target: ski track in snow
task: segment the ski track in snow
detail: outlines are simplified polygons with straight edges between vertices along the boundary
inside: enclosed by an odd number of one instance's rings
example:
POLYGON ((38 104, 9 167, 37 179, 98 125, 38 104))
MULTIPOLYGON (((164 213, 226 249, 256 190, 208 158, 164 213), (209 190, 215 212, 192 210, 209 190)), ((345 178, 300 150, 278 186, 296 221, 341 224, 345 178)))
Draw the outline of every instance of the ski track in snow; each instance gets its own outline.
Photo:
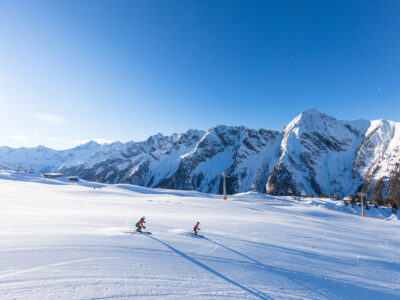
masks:
POLYGON ((190 191, 167 191, 120 185, 103 185, 95 191, 89 183, 42 182, 33 176, 29 178, 16 173, 0 180, 0 299, 261 299, 398 299, 400 295, 400 245, 399 220, 387 221, 378 218, 387 217, 386 209, 375 210, 371 208, 367 213, 371 218, 360 218, 358 209, 345 208, 334 201, 316 198, 298 202, 289 197, 268 197, 255 193, 237 194, 224 201, 218 195, 207 195, 190 191), (154 235, 133 235, 129 233, 142 215, 147 216, 146 228, 154 235), (200 221, 202 237, 192 236, 191 231, 196 221, 200 221))
POLYGON ((0 275, 0 279, 6 278, 8 277, 12 277, 25 273, 33 272, 47 268, 52 267, 62 266, 65 265, 91 261, 98 260, 109 259, 113 259, 113 257, 104 257, 102 258, 92 258, 75 260, 65 261, 57 263, 44 265, 37 267, 26 269, 11 273, 0 275))

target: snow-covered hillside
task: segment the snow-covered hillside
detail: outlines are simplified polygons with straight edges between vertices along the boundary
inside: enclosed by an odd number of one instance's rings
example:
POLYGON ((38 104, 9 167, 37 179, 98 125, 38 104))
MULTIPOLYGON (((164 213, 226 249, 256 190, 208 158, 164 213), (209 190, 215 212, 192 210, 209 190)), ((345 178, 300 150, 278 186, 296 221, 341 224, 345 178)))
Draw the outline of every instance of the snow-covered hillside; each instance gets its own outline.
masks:
POLYGON ((7 147, 0 147, 0 167, 6 169, 22 167, 28 169, 33 168, 40 172, 59 171, 69 175, 75 175, 88 180, 106 183, 127 183, 148 187, 158 187, 183 190, 194 190, 210 193, 217 193, 222 191, 221 173, 228 172, 227 188, 229 193, 245 192, 251 190, 282 195, 287 194, 289 187, 296 195, 304 191, 309 195, 334 194, 344 196, 361 191, 366 192, 379 203, 383 198, 400 199, 400 123, 382 120, 374 121, 341 121, 315 110, 308 110, 298 116, 285 127, 283 132, 264 130, 254 130, 243 127, 227 126, 217 126, 206 131, 190 130, 184 133, 165 136, 158 134, 143 142, 114 143, 102 145, 92 142, 66 151, 57 151, 43 147, 14 149, 7 147))
MULTIPOLYGON (((400 295, 400 245, 399 222, 372 218, 363 218, 358 215, 340 211, 346 209, 338 202, 315 198, 303 199, 299 202, 283 197, 273 197, 255 193, 236 194, 223 201, 220 196, 190 191, 162 190, 122 184, 114 185, 86 182, 71 183, 64 179, 45 179, 35 174, 0 171, 0 299, 398 299, 400 295), (135 223, 143 215, 147 217, 146 229, 153 232, 151 236, 131 233, 135 223), (190 232, 196 221, 200 221, 201 232, 205 238, 191 236, 190 232)), ((366 213, 384 217, 386 212, 377 210, 366 213)))

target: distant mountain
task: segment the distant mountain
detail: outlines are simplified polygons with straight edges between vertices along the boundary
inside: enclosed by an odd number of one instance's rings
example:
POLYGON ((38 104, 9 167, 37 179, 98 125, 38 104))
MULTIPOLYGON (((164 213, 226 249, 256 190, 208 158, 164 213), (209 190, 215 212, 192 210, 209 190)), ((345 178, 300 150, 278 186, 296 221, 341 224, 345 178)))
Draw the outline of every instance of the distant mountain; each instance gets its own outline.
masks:
POLYGON ((363 190, 377 200, 388 197, 395 199, 400 198, 400 123, 385 120, 369 121, 364 120, 352 121, 341 121, 315 110, 308 110, 298 116, 285 127, 283 132, 264 130, 254 130, 243 127, 219 126, 211 128, 206 131, 190 130, 184 133, 165 136, 158 134, 143 142, 114 143, 102 145, 92 142, 65 151, 57 151, 41 146, 34 148, 20 148, 0 147, 0 168, 33 168, 41 172, 56 171, 94 181, 110 183, 127 183, 150 187, 158 187, 176 189, 193 189, 210 193, 220 193, 222 189, 221 172, 227 172, 230 176, 227 181, 229 193, 243 192, 252 189, 273 194, 286 194, 289 188, 297 194, 304 190, 307 194, 331 194, 336 193, 343 196, 363 190))

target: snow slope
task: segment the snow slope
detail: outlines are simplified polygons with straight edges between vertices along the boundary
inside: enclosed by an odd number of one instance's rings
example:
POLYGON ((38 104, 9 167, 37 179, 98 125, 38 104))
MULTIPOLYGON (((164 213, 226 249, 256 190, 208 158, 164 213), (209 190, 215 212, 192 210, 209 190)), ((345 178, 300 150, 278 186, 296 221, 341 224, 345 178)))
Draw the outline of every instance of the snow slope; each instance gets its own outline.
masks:
POLYGON ((398 221, 389 221, 373 218, 367 218, 326 208, 336 204, 320 199, 309 199, 299 202, 281 197, 270 197, 255 193, 238 194, 223 202, 220 196, 188 191, 153 189, 128 185, 113 185, 85 182, 71 183, 64 179, 44 179, 34 174, 0 171, 0 299, 398 299, 400 295, 400 234, 398 221), (131 233, 133 225, 142 215, 146 216, 148 229, 154 233, 150 236, 131 233), (201 222, 200 227, 205 238, 191 236, 190 231, 197 220, 201 222))

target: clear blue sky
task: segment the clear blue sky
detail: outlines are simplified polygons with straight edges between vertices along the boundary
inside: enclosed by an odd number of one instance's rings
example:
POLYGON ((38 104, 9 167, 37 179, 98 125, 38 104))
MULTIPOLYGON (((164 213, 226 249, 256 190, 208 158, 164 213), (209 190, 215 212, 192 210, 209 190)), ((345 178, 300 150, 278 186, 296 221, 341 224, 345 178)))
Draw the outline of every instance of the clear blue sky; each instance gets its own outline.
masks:
POLYGON ((0 1, 0 106, 2 125, 0 129, 0 145, 33 146, 41 144, 56 148, 67 148, 89 139, 100 138, 106 140, 142 140, 158 132, 165 134, 185 131, 190 128, 204 129, 220 124, 279 130, 303 110, 314 108, 342 119, 389 119, 400 122, 400 1, 171 1, 0 1))

